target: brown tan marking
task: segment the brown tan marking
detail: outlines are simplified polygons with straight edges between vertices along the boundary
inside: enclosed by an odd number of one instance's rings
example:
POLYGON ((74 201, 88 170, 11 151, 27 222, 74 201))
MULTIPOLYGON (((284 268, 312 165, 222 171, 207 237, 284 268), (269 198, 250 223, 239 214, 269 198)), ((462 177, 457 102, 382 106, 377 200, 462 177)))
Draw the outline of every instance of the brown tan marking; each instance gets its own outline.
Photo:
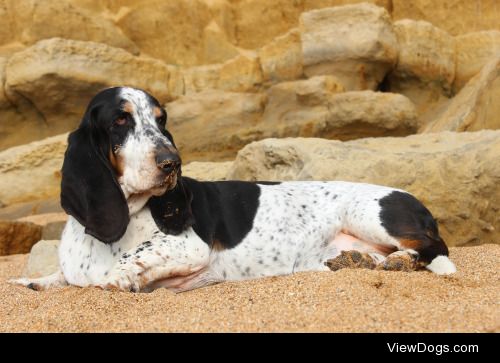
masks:
POLYGON ((399 241, 402 247, 406 249, 412 249, 418 251, 422 246, 422 242, 417 240, 407 239, 400 239, 399 241))
POLYGON ((158 107, 156 106, 153 108, 154 116, 157 118, 162 116, 162 110, 158 107))
POLYGON ((122 110, 128 113, 133 114, 135 110, 134 106, 131 102, 127 101, 123 103, 122 110))
POLYGON ((117 176, 122 176, 124 171, 124 164, 123 159, 119 154, 119 147, 118 147, 113 151, 111 147, 110 146, 109 153, 109 159, 112 166, 117 176))
POLYGON ((222 242, 216 239, 215 238, 212 242, 212 250, 217 252, 225 250, 225 248, 222 243, 222 242))

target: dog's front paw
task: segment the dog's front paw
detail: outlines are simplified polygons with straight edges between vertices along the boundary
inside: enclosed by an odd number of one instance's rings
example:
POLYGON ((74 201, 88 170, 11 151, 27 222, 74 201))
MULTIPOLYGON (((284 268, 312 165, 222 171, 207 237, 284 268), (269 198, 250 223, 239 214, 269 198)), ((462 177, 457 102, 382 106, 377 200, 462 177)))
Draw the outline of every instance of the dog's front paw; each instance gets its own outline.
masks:
POLYGON ((141 288, 141 283, 140 279, 138 275, 123 273, 119 273, 121 274, 116 274, 112 275, 107 278, 105 283, 100 286, 102 288, 106 290, 114 290, 130 292, 139 292, 141 288))

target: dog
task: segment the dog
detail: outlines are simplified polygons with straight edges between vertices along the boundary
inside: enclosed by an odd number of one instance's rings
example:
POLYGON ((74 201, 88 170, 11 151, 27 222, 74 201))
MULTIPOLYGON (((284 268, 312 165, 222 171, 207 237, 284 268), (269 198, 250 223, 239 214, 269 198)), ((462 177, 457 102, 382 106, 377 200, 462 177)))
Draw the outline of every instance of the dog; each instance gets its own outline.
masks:
POLYGON ((60 270, 52 275, 36 279, 22 278, 10 281, 37 290, 66 285, 88 286, 144 293, 162 287, 177 292, 189 290, 228 280, 238 280, 280 275, 301 271, 322 271, 338 265, 348 257, 354 262, 364 261, 365 265, 385 269, 401 269, 401 263, 393 263, 404 258, 439 275, 452 274, 457 270, 448 257, 448 248, 439 234, 437 223, 429 211, 414 197, 403 190, 368 184, 336 181, 328 182, 255 182, 233 181, 203 182, 182 176, 180 156, 172 136, 166 128, 167 112, 153 96, 142 90, 126 87, 116 87, 101 91, 91 101, 77 130, 70 134, 62 168, 61 205, 69 216, 62 234, 59 250, 60 270))

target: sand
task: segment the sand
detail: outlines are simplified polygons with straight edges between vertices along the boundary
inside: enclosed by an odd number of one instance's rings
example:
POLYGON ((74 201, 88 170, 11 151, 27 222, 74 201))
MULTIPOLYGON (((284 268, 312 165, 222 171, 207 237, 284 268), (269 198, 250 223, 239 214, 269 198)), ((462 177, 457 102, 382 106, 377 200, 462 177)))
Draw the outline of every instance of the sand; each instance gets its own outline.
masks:
POLYGON ((69 287, 41 292, 7 284, 6 279, 20 274, 27 260, 27 255, 0 256, 0 331, 5 332, 241 332, 449 332, 500 332, 500 279, 500 245, 482 245, 484 246, 451 249, 451 258, 456 264, 459 272, 452 277, 441 277, 425 271, 413 272, 393 272, 362 270, 342 270, 335 272, 311 272, 239 282, 228 282, 180 294, 159 290, 149 294, 140 294, 104 291, 94 288, 69 287))

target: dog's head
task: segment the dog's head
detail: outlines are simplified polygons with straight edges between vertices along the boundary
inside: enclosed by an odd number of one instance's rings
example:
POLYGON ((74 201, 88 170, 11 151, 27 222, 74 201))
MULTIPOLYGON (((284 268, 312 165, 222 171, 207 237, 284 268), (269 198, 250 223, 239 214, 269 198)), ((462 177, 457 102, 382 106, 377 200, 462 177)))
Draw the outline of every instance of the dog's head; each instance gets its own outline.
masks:
POLYGON ((66 212, 74 217, 86 228, 86 232, 104 242, 108 243, 116 241, 125 233, 129 220, 129 205, 131 200, 140 200, 141 206, 146 203, 149 197, 161 195, 176 186, 181 173, 181 160, 171 135, 166 129, 167 114, 156 99, 144 91, 126 87, 108 88, 97 94, 90 102, 78 129, 70 134, 62 170, 61 203, 66 212))

